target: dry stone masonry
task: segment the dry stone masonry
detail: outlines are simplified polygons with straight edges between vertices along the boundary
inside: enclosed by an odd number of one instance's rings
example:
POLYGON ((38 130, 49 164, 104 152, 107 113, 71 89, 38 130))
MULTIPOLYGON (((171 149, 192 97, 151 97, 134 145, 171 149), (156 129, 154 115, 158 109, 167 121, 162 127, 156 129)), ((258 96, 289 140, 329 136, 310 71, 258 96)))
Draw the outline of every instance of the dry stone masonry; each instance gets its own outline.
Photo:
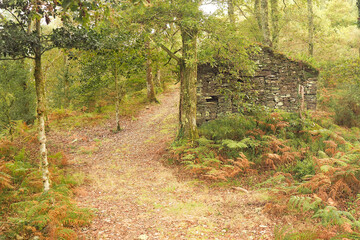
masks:
POLYGON ((245 76, 235 77, 227 71, 220 72, 218 68, 205 64, 198 66, 197 105, 197 121, 199 125, 206 121, 212 120, 225 113, 231 113, 239 110, 234 100, 228 92, 240 91, 238 87, 240 83, 245 81, 245 79, 249 79, 252 87, 248 91, 256 93, 256 103, 275 109, 282 109, 288 111, 297 111, 302 101, 299 89, 303 88, 304 92, 304 102, 307 109, 316 110, 316 102, 317 80, 319 74, 318 70, 306 63, 293 60, 282 54, 274 52, 271 48, 265 47, 261 47, 261 51, 251 58, 255 62, 258 67, 253 76, 245 76))

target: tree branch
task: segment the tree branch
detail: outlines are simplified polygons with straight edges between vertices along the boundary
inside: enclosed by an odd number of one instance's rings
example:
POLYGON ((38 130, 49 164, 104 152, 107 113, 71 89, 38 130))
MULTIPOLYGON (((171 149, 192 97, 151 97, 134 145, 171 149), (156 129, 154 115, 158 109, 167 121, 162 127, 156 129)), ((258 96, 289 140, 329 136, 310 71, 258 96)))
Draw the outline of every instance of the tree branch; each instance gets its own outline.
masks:
POLYGON ((241 13, 245 18, 247 20, 248 20, 247 16, 245 14, 241 8, 242 7, 238 6, 237 7, 241 13))
POLYGON ((24 27, 23 24, 14 13, 10 10, 6 8, 3 9, 7 11, 15 18, 15 19, 21 27, 22 31, 23 30, 26 34, 27 32, 24 27))
POLYGON ((182 61, 181 60, 178 56, 174 55, 176 54, 174 53, 167 48, 167 47, 162 44, 160 44, 160 47, 166 52, 167 52, 170 57, 174 59, 178 62, 182 61))

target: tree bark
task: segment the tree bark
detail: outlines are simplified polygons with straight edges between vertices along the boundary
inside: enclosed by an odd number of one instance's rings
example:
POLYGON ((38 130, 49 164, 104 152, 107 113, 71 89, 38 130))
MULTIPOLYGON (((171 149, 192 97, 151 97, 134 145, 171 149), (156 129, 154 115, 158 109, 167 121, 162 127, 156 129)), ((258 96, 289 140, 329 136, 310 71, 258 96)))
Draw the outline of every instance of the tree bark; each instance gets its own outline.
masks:
POLYGON ((119 89, 118 76, 117 68, 115 65, 114 69, 114 73, 113 71, 114 76, 115 86, 116 96, 116 100, 115 104, 116 108, 116 126, 117 124, 116 130, 117 132, 121 131, 120 122, 120 115, 119 111, 120 101, 120 93, 119 89))
POLYGON ((155 91, 153 77, 152 73, 151 58, 150 40, 147 40, 146 42, 145 40, 146 58, 146 69, 147 95, 149 102, 158 102, 155 95, 155 91))
POLYGON ((235 20, 234 7, 234 3, 233 1, 235 0, 227 0, 228 10, 228 14, 230 23, 233 25, 235 24, 235 20))
POLYGON ((155 81, 155 85, 160 88, 162 87, 161 84, 161 69, 159 65, 158 65, 156 69, 155 81))
POLYGON ((258 26, 260 31, 262 31, 262 25, 261 10, 260 0, 255 0, 254 7, 255 18, 256 18, 258 26))
POLYGON ((34 47, 35 57, 35 69, 34 74, 36 87, 37 101, 37 111, 38 119, 39 123, 38 136, 40 144, 40 163, 42 172, 42 176, 44 188, 44 192, 50 191, 50 179, 48 167, 47 151, 46 144, 45 119, 46 106, 45 101, 45 83, 42 72, 41 60, 42 54, 41 44, 40 40, 41 36, 41 32, 40 19, 36 19, 36 30, 37 42, 34 47))
POLYGON ((271 11, 272 29, 272 43, 274 48, 276 48, 278 44, 279 38, 279 18, 280 20, 279 5, 278 0, 271 0, 271 11))
POLYGON ((308 39, 308 52, 310 56, 313 56, 314 50, 314 29, 313 16, 314 18, 313 9, 313 4, 312 0, 307 0, 308 10, 308 39))
POLYGON ((180 91, 180 131, 179 133, 180 137, 184 137, 186 139, 194 140, 199 137, 196 122, 196 111, 197 97, 196 93, 197 71, 197 35, 198 31, 196 29, 180 27, 181 31, 182 41, 182 58, 180 61, 180 80, 181 84, 180 91))
POLYGON ((261 17, 262 27, 263 41, 265 45, 272 46, 272 43, 270 37, 269 21, 268 6, 268 0, 261 0, 261 17))

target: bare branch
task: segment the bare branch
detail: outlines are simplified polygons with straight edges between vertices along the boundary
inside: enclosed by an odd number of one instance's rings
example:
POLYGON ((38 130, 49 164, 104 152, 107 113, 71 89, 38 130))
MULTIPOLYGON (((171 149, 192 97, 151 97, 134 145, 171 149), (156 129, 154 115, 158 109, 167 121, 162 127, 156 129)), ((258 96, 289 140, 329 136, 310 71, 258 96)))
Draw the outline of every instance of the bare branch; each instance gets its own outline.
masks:
POLYGON ((245 14, 241 8, 242 7, 238 6, 237 7, 246 20, 248 20, 247 16, 245 14))
POLYGON ((26 34, 27 32, 24 27, 23 24, 14 13, 10 10, 6 8, 3 9, 5 10, 11 14, 15 19, 21 27, 22 31, 23 30, 26 34))
POLYGON ((167 52, 170 57, 174 59, 178 62, 182 61, 181 60, 178 56, 174 55, 176 54, 174 53, 165 46, 162 44, 160 44, 160 47, 166 52, 167 52))

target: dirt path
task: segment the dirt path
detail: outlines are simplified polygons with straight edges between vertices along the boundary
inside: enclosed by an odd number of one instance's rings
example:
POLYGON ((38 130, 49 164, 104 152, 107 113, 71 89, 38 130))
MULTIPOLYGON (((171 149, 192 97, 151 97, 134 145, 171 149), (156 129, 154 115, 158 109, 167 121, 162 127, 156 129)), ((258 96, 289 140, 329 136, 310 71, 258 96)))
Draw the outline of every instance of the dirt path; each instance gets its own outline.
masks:
POLYGON ((273 228, 275 223, 262 213, 262 208, 266 201, 260 193, 250 193, 246 194, 238 191, 213 189, 201 185, 196 181, 181 181, 176 178, 173 170, 163 165, 160 159, 169 143, 173 140, 176 130, 178 103, 178 91, 174 90, 164 94, 160 98, 161 104, 154 104, 141 111, 137 119, 127 120, 123 123, 124 130, 117 134, 109 132, 109 128, 113 128, 111 120, 104 126, 79 130, 76 134, 86 140, 73 143, 73 148, 79 149, 70 156, 72 165, 77 169, 85 174, 87 180, 84 186, 77 190, 77 200, 80 205, 96 209, 96 216, 91 226, 81 229, 82 239, 217 239, 273 239, 273 228))

